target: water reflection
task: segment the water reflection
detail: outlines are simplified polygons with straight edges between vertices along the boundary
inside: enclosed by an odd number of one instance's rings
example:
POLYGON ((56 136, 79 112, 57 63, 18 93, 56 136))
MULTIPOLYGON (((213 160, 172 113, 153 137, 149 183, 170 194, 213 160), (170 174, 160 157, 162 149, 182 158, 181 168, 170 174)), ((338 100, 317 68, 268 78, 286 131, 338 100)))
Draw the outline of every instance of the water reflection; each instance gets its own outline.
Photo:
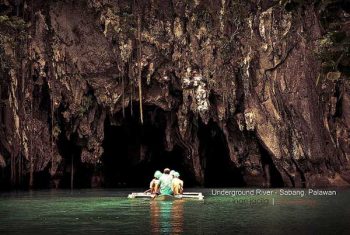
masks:
POLYGON ((183 221, 184 217, 183 212, 183 208, 184 200, 175 200, 173 201, 151 201, 150 206, 151 230, 152 234, 159 234, 163 233, 170 234, 177 234, 183 232, 183 221))

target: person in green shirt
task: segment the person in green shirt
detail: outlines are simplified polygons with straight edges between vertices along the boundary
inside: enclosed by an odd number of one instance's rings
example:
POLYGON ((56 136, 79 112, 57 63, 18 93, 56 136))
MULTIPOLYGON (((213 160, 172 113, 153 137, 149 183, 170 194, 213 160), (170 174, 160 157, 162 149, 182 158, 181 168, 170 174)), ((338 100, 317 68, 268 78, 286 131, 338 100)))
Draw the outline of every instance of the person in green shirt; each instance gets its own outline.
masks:
POLYGON ((170 170, 169 168, 165 168, 162 175, 159 179, 160 194, 163 195, 172 195, 173 193, 171 189, 172 185, 172 176, 170 174, 170 170))

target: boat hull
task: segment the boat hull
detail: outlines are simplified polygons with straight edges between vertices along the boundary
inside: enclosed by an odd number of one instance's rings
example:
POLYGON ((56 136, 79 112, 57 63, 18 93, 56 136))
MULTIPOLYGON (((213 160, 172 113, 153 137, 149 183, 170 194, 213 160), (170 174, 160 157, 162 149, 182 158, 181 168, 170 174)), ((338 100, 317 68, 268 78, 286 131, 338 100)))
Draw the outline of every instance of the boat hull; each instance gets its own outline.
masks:
POLYGON ((159 195, 155 197, 154 200, 161 201, 169 201, 178 199, 182 199, 180 198, 178 198, 171 195, 159 195))
POLYGON ((202 193, 195 193, 187 192, 189 193, 184 193, 180 195, 172 196, 174 195, 161 195, 155 196, 154 194, 148 193, 137 193, 135 192, 128 195, 128 198, 132 199, 139 198, 145 198, 161 201, 173 200, 186 199, 202 200, 204 199, 204 195, 203 197, 202 193))

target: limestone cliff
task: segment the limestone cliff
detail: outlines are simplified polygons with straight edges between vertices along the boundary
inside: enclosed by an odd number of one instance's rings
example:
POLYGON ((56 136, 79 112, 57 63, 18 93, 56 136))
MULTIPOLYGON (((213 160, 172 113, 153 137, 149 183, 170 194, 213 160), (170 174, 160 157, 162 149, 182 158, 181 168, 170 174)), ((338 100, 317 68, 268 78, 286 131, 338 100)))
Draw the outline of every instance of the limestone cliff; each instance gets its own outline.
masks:
MULTIPOLYGON (((207 168, 224 153, 219 152, 209 164, 207 154, 216 143, 204 139, 204 130, 208 130, 208 139, 218 136, 217 141, 222 142, 229 160, 230 168, 238 174, 227 177, 241 177, 244 185, 305 187, 349 185, 350 179, 349 169, 350 147, 350 118, 349 47, 350 17, 349 4, 344 1, 202 0, 133 0, 55 0, 17 1, 1 0, 0 24, 1 97, 0 106, 0 163, 2 174, 1 184, 36 185, 35 175, 59 182, 71 164, 67 157, 76 145, 81 166, 91 170, 89 176, 94 181, 104 153, 106 126, 122 126, 125 119, 135 117, 139 120, 139 125, 158 125, 155 116, 162 114, 163 149, 170 152, 176 148, 181 149, 184 163, 198 184, 205 184, 207 168)), ((135 165, 140 164, 151 155, 143 154, 148 144, 144 144, 134 156, 135 165)))

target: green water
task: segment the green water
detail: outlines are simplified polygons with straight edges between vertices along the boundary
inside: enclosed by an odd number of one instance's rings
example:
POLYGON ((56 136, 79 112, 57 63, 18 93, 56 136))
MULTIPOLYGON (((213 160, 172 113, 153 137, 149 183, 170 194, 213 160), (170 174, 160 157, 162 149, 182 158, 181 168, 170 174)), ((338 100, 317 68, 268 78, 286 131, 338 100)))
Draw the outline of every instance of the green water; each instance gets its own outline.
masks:
POLYGON ((197 189, 189 191, 204 191, 205 201, 178 200, 174 201, 152 201, 145 199, 126 199, 128 192, 142 190, 100 190, 50 191, 0 193, 0 234, 104 234, 176 234, 180 233, 191 234, 302 234, 349 234, 350 228, 350 190, 337 190, 337 196, 306 197, 291 196, 243 196, 239 197, 225 196, 213 196, 211 189, 197 189))

